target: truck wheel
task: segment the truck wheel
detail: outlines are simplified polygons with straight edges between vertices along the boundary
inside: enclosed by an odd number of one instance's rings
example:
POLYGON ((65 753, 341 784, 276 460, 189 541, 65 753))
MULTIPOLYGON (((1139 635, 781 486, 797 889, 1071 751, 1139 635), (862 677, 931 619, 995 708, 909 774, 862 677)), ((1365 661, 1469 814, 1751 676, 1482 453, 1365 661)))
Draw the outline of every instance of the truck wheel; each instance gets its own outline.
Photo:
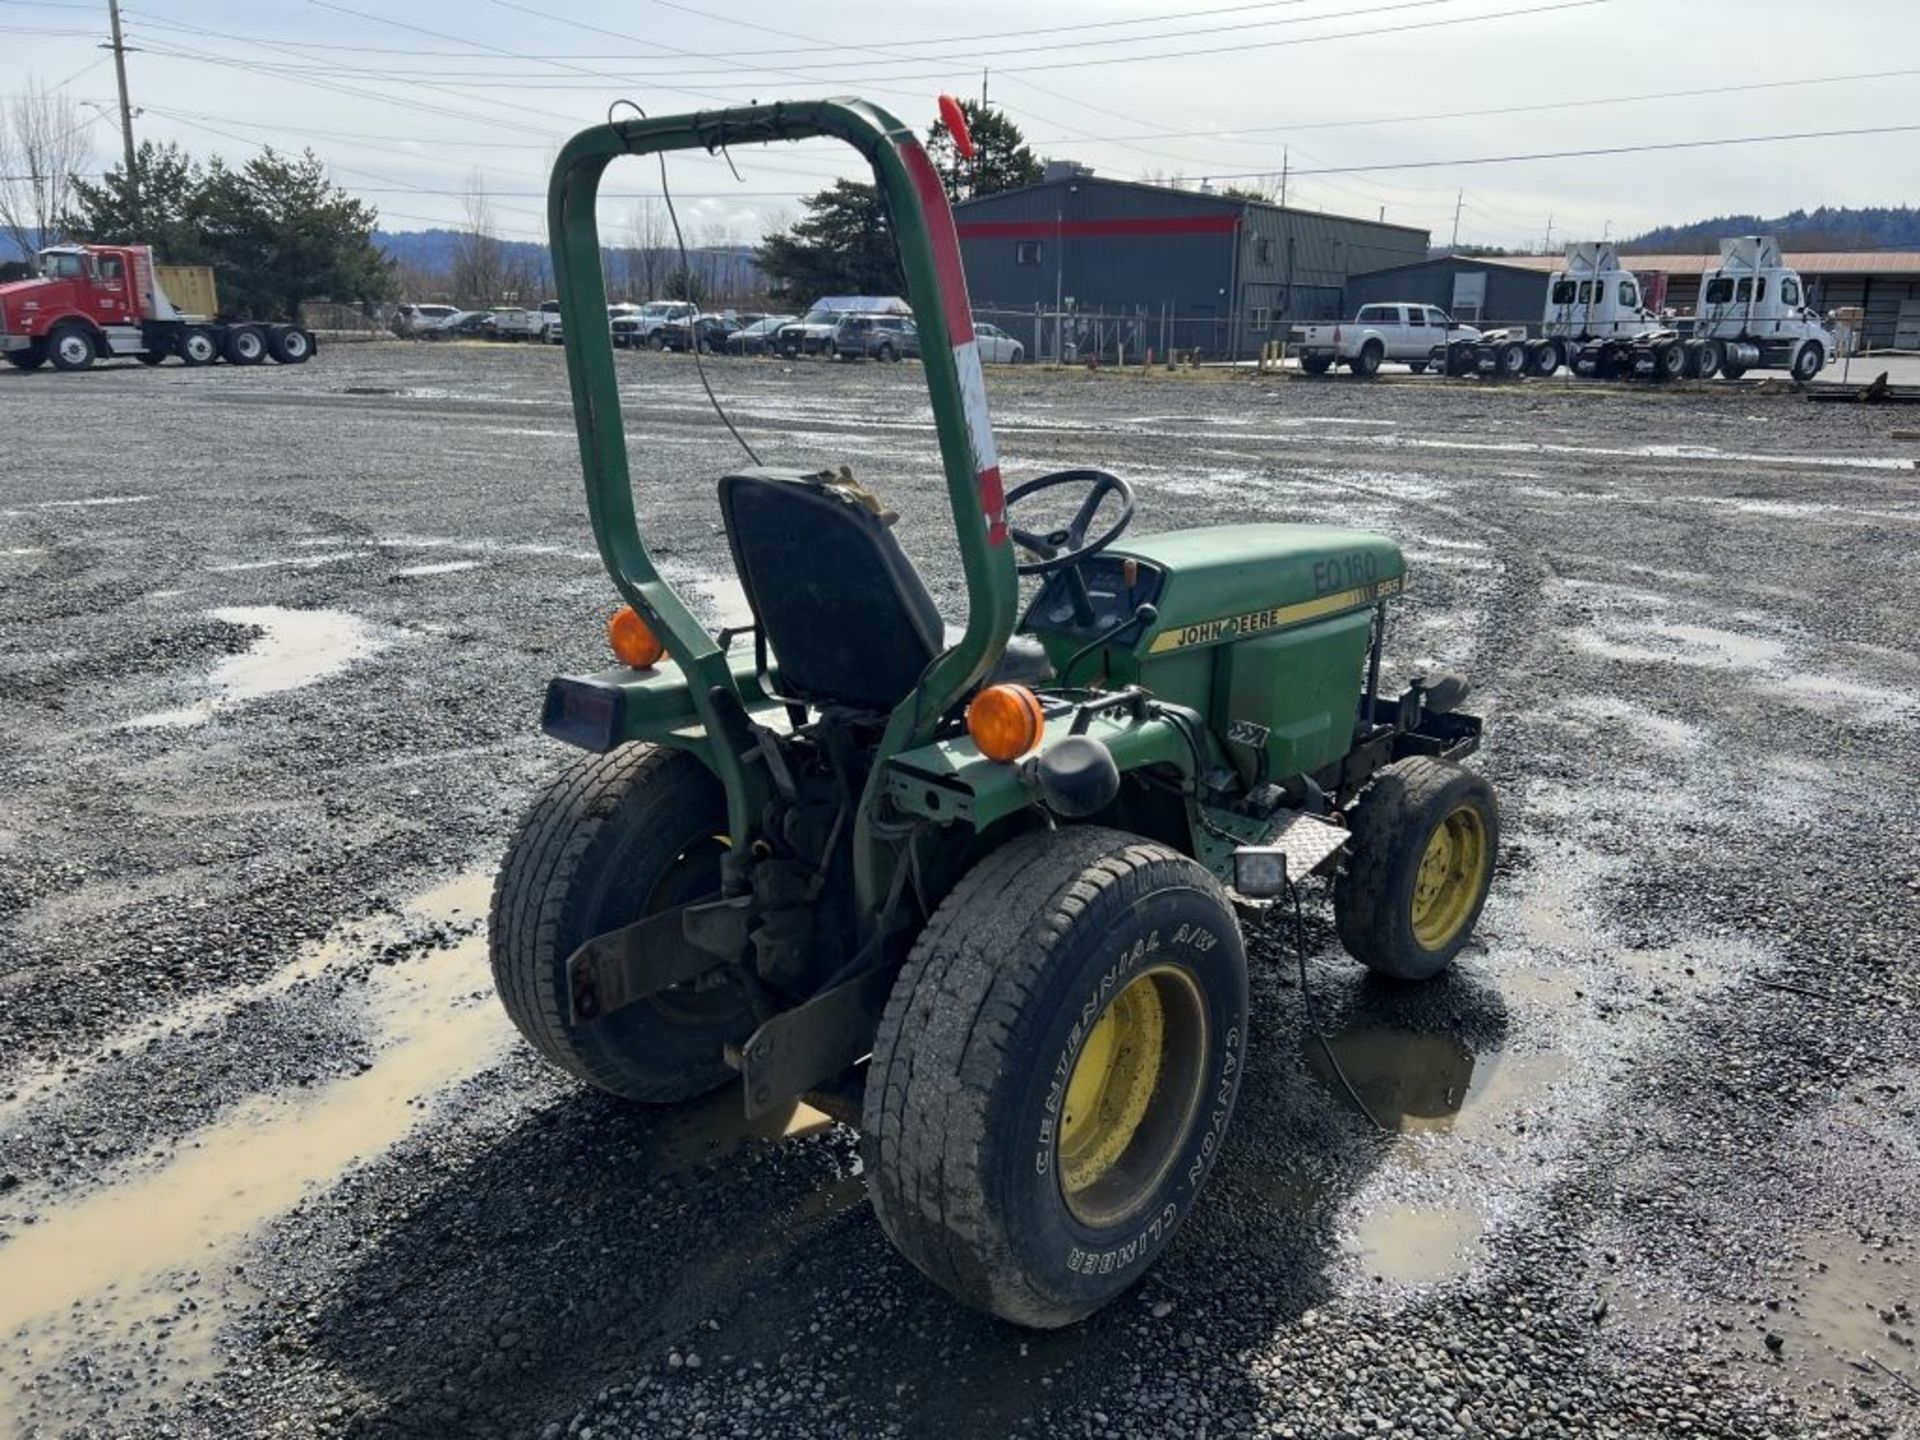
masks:
POLYGON ((1417 375, 1424 374, 1428 368, 1428 362, 1423 360, 1409 361, 1408 366, 1410 373, 1417 375))
POLYGON ((163 353, 147 349, 137 353, 135 357, 141 364, 151 367, 160 365, 167 356, 163 353))
POLYGON ((27 346, 21 349, 6 352, 6 360, 16 368, 25 371, 38 369, 46 362, 47 352, 44 340, 35 339, 27 346))
POLYGON ((1329 370, 1333 362, 1330 356, 1313 355, 1301 357, 1301 369, 1308 374, 1318 376, 1325 375, 1329 370))
POLYGON ((1731 359, 1723 359, 1718 371, 1725 379, 1737 381, 1746 374, 1746 366, 1731 359))
POLYGON ((898 359, 897 353, 891 343, 883 343, 876 352, 876 359, 884 363, 891 362, 898 359))
POLYGON ((1350 954, 1377 973, 1403 980, 1425 980, 1443 971, 1470 936, 1489 891, 1498 842, 1499 818, 1494 792, 1484 778, 1453 763, 1427 757, 1411 757, 1384 768, 1351 811, 1352 851, 1335 885, 1335 918, 1341 941, 1350 954))
POLYGON ((657 331, 646 337, 645 346, 649 350, 657 352, 664 350, 666 346, 665 337, 657 331))
POLYGON ((1529 374, 1539 378, 1550 378, 1560 367, 1561 362, 1558 347, 1551 342, 1545 342, 1534 347, 1529 351, 1527 368, 1529 374))
POLYGON ((1723 351, 1717 340, 1709 339, 1698 343, 1695 367, 1696 379, 1711 379, 1720 371, 1723 359, 1723 351))
POLYGON ((1358 355, 1350 364, 1351 371, 1356 375, 1369 378, 1376 375, 1384 355, 1384 349, 1378 341, 1368 341, 1362 348, 1358 355))
POLYGON ((92 332, 82 324, 68 322, 55 327, 47 338, 46 347, 47 354, 56 368, 63 371, 81 371, 91 367, 98 355, 98 344, 92 332))
POLYGON ((260 364, 267 356, 267 342, 264 334, 257 327, 241 325, 228 328, 222 352, 229 363, 238 366, 248 366, 260 364))
POLYGON ((1657 377, 1665 381, 1677 381, 1685 378, 1688 358, 1686 346, 1679 342, 1673 342, 1656 349, 1654 358, 1657 377))
POLYGON ((735 1074, 723 1057, 723 1046, 745 1042, 754 1027, 747 996, 731 981, 686 983, 582 1025, 570 1024, 567 960, 585 940, 670 906, 717 894, 727 815, 724 791, 712 773, 692 753, 629 744, 604 755, 583 756, 564 770, 524 817, 510 844, 494 888, 489 923, 489 949, 495 985, 506 1011, 527 1040, 550 1062, 599 1089, 639 1102, 668 1104, 721 1087, 735 1074))
POLYGON ((1137 836, 1087 825, 1022 835, 989 855, 942 902, 915 945, 892 991, 876 1038, 864 1099, 862 1154, 874 1210, 891 1241, 927 1277, 974 1307, 1026 1326, 1057 1327, 1084 1317, 1138 1282, 1188 1215, 1221 1148, 1245 1059, 1247 966, 1235 914, 1215 880, 1191 859, 1137 836))
POLYGON ((213 333, 203 328, 194 327, 186 331, 179 342, 179 353, 184 364, 192 368, 213 363, 219 356, 219 345, 213 333))
POLYGON ((1818 376, 1824 365, 1824 349, 1818 341, 1808 341, 1795 353, 1790 372, 1794 380, 1801 383, 1808 383, 1818 376))
POLYGON ((1510 341, 1500 346, 1495 357, 1498 376, 1508 379, 1519 379, 1525 375, 1527 368, 1527 358, 1525 346, 1517 341, 1510 341))
POLYGON ((269 328, 266 333, 266 344, 268 352, 275 362, 288 365, 304 363, 313 353, 313 341, 310 333, 295 325, 277 325, 269 328))

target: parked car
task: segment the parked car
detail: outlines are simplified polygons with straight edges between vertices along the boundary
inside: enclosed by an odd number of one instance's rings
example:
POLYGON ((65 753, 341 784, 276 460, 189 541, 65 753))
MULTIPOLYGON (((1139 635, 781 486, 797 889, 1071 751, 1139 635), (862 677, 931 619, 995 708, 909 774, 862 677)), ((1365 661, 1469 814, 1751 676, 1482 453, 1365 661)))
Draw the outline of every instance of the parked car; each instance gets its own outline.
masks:
POLYGON ((850 314, 878 315, 885 314, 910 315, 911 309, 905 301, 897 297, 828 296, 817 300, 802 319, 782 326, 775 333, 771 348, 789 360, 803 354, 832 354, 833 337, 840 318, 850 314))
POLYGON ((419 338, 433 340, 460 338, 484 338, 491 333, 492 316, 490 312, 454 310, 451 314, 429 323, 416 332, 419 338))
POLYGON ((394 333, 403 336, 418 336, 461 313, 454 305, 430 304, 405 304, 396 308, 390 324, 394 333))
POLYGON ((519 340, 538 339, 544 337, 545 319, 541 312, 515 306, 494 307, 491 313, 492 318, 491 335, 500 340, 519 340))
POLYGON ((542 303, 539 310, 542 321, 541 337, 549 343, 560 344, 563 338, 560 308, 558 300, 550 300, 542 303))
POLYGON ((1023 363, 1025 356, 1024 345, 994 325, 976 322, 974 329, 981 360, 985 363, 1023 363))
POLYGON ((737 355, 762 355, 769 352, 773 336, 780 327, 794 321, 796 317, 789 315, 770 315, 754 319, 729 335, 725 343, 727 353, 737 355))
POLYGON ((839 359, 874 359, 882 361, 894 361, 919 354, 917 331, 910 316, 886 314, 882 315, 850 315, 843 317, 835 328, 832 341, 832 353, 839 359))
POLYGON ((723 350, 727 340, 739 327, 735 322, 719 315, 702 314, 689 321, 676 321, 662 327, 658 333, 662 340, 663 348, 683 352, 692 349, 696 339, 702 353, 712 354, 723 350))
POLYGON ((1324 374, 1337 363, 1346 364, 1355 375, 1374 375, 1383 361, 1403 362, 1417 375, 1428 368, 1435 346, 1458 340, 1478 340, 1479 330, 1452 320, 1444 311, 1424 304, 1364 304, 1351 323, 1309 325, 1296 328, 1291 337, 1302 367, 1308 374, 1324 374))
POLYGON ((665 346, 659 333, 662 327, 670 323, 689 320, 698 315, 698 308, 688 301, 651 301, 613 319, 613 338, 616 346, 643 347, 659 350, 665 346))

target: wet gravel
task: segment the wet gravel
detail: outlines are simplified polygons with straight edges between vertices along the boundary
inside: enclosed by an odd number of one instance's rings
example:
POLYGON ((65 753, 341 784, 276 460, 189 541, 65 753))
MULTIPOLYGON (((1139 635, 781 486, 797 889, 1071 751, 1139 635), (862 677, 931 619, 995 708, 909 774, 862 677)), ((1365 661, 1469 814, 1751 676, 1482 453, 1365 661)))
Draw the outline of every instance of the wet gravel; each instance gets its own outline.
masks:
MULTIPOLYGON (((1137 481, 1144 529, 1261 519, 1325 520, 1385 529, 1406 547, 1414 580, 1389 647, 1396 676, 1444 665, 1474 676, 1507 837, 1492 903, 1455 976, 1416 990, 1370 982, 1340 955, 1321 896, 1309 906, 1310 983, 1322 1022, 1386 1135, 1344 1101, 1310 1039, 1285 937, 1257 924, 1251 1060, 1224 1160, 1168 1258, 1129 1296, 1073 1331, 1027 1334, 957 1309, 893 1255, 865 1208, 852 1134, 805 1110, 748 1128, 726 1095, 668 1115, 620 1106, 542 1070, 496 1014, 479 933, 489 875, 518 809, 565 758, 534 726, 547 676, 598 665, 609 589, 591 552, 559 354, 535 347, 332 346, 304 367, 0 375, 0 697, 0 1434, 137 1437, 1116 1436, 1920 1436, 1920 991, 1912 958, 1920 941, 1920 672, 1910 614, 1920 574, 1920 478, 1898 409, 1814 405, 1767 386, 1697 391, 997 372, 990 397, 1011 476, 1099 463, 1137 481)), ((960 608, 925 400, 914 366, 712 365, 748 437, 773 461, 846 464, 902 513, 901 537, 952 614, 960 608)), ((713 617, 725 563, 712 482, 736 457, 681 357, 627 356, 630 443, 657 557, 713 617)))

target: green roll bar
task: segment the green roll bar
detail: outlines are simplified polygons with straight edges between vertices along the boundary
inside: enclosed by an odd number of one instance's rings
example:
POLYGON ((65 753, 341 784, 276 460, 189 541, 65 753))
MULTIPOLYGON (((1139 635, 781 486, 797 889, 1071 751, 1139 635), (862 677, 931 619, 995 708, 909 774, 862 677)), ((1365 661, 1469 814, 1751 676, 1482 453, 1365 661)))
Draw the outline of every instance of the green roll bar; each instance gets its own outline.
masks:
POLYGON ((876 921, 890 882, 894 852, 873 834, 872 823, 890 757, 930 739, 938 722, 1000 659, 1015 621, 1017 583, 958 244, 944 190, 916 135, 885 110, 857 99, 838 99, 741 107, 665 117, 621 119, 583 131, 566 144, 556 163, 548 195, 551 243, 589 512, 601 557, 620 595, 648 622, 685 678, 704 736, 699 749, 726 789, 732 843, 738 852, 750 845, 771 790, 766 766, 747 762, 757 747, 738 682, 722 651, 655 566, 639 532, 609 326, 596 209, 601 176, 616 157, 695 148, 713 152, 744 144, 829 136, 848 142, 868 159, 890 218, 912 305, 968 593, 967 629, 957 645, 937 658, 889 720, 861 800, 854 832, 855 894, 865 925, 876 921))

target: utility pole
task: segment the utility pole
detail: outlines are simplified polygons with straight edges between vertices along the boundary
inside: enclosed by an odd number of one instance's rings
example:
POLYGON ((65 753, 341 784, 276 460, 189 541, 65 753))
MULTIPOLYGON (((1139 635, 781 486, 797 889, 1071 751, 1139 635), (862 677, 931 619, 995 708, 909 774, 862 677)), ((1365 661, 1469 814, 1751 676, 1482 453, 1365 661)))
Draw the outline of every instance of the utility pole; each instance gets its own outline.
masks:
POLYGON ((1281 176, 1279 203, 1282 209, 1286 208, 1289 175, 1290 147, 1283 147, 1283 165, 1281 176))
POLYGON ((1553 221, 1554 216, 1550 214, 1547 219, 1546 234, 1543 246, 1543 253, 1551 253, 1552 247, 1553 221))
POLYGON ((1462 188, 1457 195, 1456 208, 1453 220, 1452 234, 1448 250, 1449 256, 1457 251, 1458 231, 1464 199, 1464 191, 1462 188))
POLYGON ((989 70, 984 66, 982 72, 981 105, 983 112, 988 106, 988 84, 989 70))
POLYGON ((132 108, 130 103, 125 60, 126 48, 122 34, 119 0, 108 0, 112 42, 107 47, 113 52, 118 86, 120 117, 124 150, 127 207, 130 217, 137 219, 139 212, 138 178, 132 124, 132 108))

